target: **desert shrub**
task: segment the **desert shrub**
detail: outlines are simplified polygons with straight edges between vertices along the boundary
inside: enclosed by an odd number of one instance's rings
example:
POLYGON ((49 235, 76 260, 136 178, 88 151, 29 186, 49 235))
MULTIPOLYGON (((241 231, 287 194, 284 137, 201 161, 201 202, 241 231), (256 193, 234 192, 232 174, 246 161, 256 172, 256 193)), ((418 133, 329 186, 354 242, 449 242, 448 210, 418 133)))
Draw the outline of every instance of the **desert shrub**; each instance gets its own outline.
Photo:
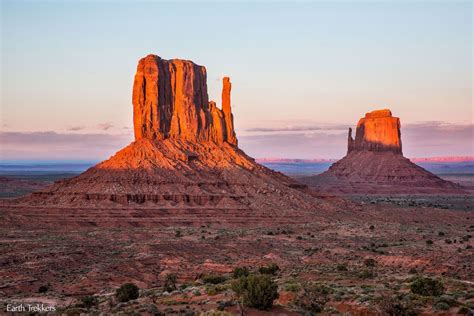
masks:
POLYGON ((303 311, 311 314, 315 313, 319 313, 323 311, 325 305, 329 300, 329 296, 332 292, 332 289, 324 284, 306 283, 303 287, 302 292, 298 296, 295 301, 296 306, 303 311))
POLYGON ((131 283, 126 283, 121 286, 121 287, 117 289, 115 295, 118 301, 121 302, 125 302, 136 299, 139 297, 139 290, 137 286, 135 284, 131 283))
POLYGON ((473 315, 474 313, 474 308, 471 307, 473 306, 464 305, 460 307, 457 313, 457 314, 468 315, 473 315))
POLYGON ((245 277, 242 277, 233 281, 232 286, 233 291, 241 298, 244 305, 260 309, 270 309, 273 305, 273 301, 278 298, 278 285, 273 281, 269 275, 257 274, 251 274, 245 277))
POLYGON ((270 265, 261 267, 259 268, 259 272, 262 274, 267 274, 274 275, 280 270, 279 266, 275 263, 271 263, 270 265))
POLYGON ((222 300, 224 301, 219 301, 218 303, 217 310, 220 311, 224 311, 226 307, 229 307, 234 305, 234 302, 231 300, 222 300))
POLYGON ((445 236, 445 233, 441 231, 439 231, 438 234, 438 236, 445 236))
POLYGON ((82 306, 88 309, 92 308, 93 307, 97 307, 99 302, 98 301, 97 297, 95 297, 91 295, 88 295, 81 298, 81 300, 82 306))
POLYGON ((435 309, 440 310, 441 310, 445 311, 450 309, 450 308, 449 304, 448 304, 444 302, 439 302, 435 304, 435 309))
POLYGON ((369 258, 364 261, 365 266, 370 267, 375 267, 376 263, 375 259, 371 258, 369 258))
POLYGON ((166 275, 165 280, 164 287, 164 291, 171 292, 176 290, 177 288, 176 283, 177 279, 177 275, 173 273, 171 273, 166 275))
POLYGON ((458 303, 454 297, 450 295, 442 295, 435 300, 435 307, 438 309, 443 310, 443 305, 448 305, 448 307, 452 307, 457 305, 458 303), (440 303, 444 303, 442 304, 441 304, 441 308, 438 308, 438 304, 440 304, 440 303))
POLYGON ((413 302, 407 298, 401 299, 398 297, 383 296, 380 300, 378 305, 381 313, 381 315, 394 316, 415 316, 420 314, 419 310, 413 302))
POLYGON ((244 276, 248 276, 249 275, 249 271, 247 267, 238 267, 234 269, 233 274, 233 278, 239 278, 244 276))
POLYGON ((206 275, 201 278, 204 283, 211 284, 217 284, 225 282, 228 279, 224 276, 220 275, 208 274, 210 275, 206 275))
POLYGON ((375 228, 375 226, 374 225, 370 225, 369 229, 372 230, 376 229, 375 228))
POLYGON ((348 271, 347 265, 345 263, 342 263, 338 264, 336 268, 337 268, 338 271, 348 271))
POLYGON ((219 284, 217 285, 213 285, 207 286, 205 290, 207 295, 213 296, 228 289, 229 288, 225 285, 219 284))
POLYGON ((38 292, 39 293, 44 293, 48 291, 48 287, 44 285, 43 285, 39 287, 38 292))
POLYGON ((444 286, 441 281, 427 277, 417 277, 410 285, 410 289, 412 293, 424 296, 439 296, 443 294, 445 290, 444 286))
POLYGON ((428 245, 432 245, 433 243, 433 241, 431 240, 426 240, 426 244, 428 245))
POLYGON ((218 294, 218 292, 216 288, 217 287, 212 286, 211 287, 207 287, 205 290, 207 295, 212 296, 214 296, 218 294))
POLYGON ((229 313, 224 311, 209 310, 209 311, 202 312, 198 315, 201 316, 229 316, 233 315, 229 313))
POLYGON ((149 304, 147 307, 147 311, 153 316, 165 316, 165 314, 161 312, 155 304, 149 304))
POLYGON ((375 274, 373 270, 371 269, 363 269, 363 270, 359 272, 358 276, 362 279, 367 279, 375 277, 375 274))
POLYGON ((299 284, 295 282, 290 282, 285 285, 285 290, 291 292, 298 292, 301 288, 300 284, 299 284))
POLYGON ((182 237, 182 232, 180 230, 176 230, 175 235, 175 237, 179 238, 182 237))

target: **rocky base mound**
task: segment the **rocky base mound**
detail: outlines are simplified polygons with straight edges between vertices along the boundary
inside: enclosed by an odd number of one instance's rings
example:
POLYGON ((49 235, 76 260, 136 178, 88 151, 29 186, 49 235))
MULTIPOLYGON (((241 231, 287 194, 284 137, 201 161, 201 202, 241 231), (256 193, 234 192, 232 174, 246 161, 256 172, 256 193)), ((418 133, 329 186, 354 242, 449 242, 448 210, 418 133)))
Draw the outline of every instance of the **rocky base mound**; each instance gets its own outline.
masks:
POLYGON ((223 223, 227 225, 258 225, 270 222, 302 222, 317 210, 335 209, 330 203, 310 195, 305 187, 289 177, 260 165, 238 148, 225 143, 218 145, 213 142, 197 143, 178 139, 152 140, 144 138, 134 142, 118 152, 111 158, 91 168, 77 177, 57 182, 51 186, 21 199, 1 201, 4 208, 22 210, 18 213, 12 212, 12 216, 20 215, 43 225, 90 226, 111 226, 188 225, 211 223, 223 223))
POLYGON ((266 204, 270 206, 295 207, 305 207, 304 194, 292 188, 303 187, 290 178, 260 165, 236 147, 225 144, 218 145, 212 142, 198 144, 184 140, 170 139, 158 141, 140 139, 121 150, 109 159, 96 165, 77 177, 56 183, 45 190, 33 193, 27 201, 41 205, 55 205, 84 206, 84 202, 89 201, 93 203, 100 201, 116 203, 124 205, 146 205, 150 203, 157 206, 199 205, 253 207, 262 207, 266 204), (274 201, 277 196, 279 202, 275 206, 274 201))
POLYGON ((413 163, 408 159, 398 154, 383 152, 356 151, 350 153, 345 157, 332 165, 329 170, 319 175, 301 178, 301 182, 322 191, 341 194, 448 194, 465 193, 460 186, 448 181, 444 180, 420 167, 413 163))

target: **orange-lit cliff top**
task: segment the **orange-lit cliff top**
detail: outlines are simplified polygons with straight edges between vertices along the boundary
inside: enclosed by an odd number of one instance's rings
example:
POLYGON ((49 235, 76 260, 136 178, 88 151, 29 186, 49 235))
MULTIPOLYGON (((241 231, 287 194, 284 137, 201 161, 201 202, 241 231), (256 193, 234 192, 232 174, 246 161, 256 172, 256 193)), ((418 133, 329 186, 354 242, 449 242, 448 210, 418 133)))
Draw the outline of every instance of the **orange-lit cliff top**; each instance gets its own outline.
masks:
POLYGON ((388 151, 399 154, 402 154, 402 148, 400 126, 400 121, 398 117, 393 117, 391 111, 388 109, 383 109, 381 110, 376 110, 365 114, 365 117, 359 120, 357 127, 355 141, 352 137, 351 129, 349 129, 348 146, 348 152, 355 151, 388 151))

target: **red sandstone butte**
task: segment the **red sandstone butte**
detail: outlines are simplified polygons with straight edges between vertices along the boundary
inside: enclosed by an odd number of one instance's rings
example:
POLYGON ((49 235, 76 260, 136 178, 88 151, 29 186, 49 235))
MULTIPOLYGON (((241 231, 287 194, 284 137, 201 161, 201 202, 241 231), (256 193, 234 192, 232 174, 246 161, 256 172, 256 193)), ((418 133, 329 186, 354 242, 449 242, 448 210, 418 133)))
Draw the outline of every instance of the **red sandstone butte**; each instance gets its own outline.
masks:
POLYGON ((352 130, 349 128, 347 155, 332 165, 329 170, 319 175, 301 178, 302 182, 321 191, 339 194, 389 194, 394 193, 409 194, 424 193, 428 194, 449 193, 465 193, 460 186, 442 179, 413 163, 402 155, 401 127, 400 119, 392 116, 391 111, 387 109, 371 111, 360 119, 357 125, 355 141, 352 137, 352 130))
POLYGON ((152 140, 172 138, 193 141, 205 141, 209 140, 219 143, 226 142, 233 145, 237 145, 233 124, 230 100, 231 83, 228 77, 223 78, 222 105, 222 110, 217 107, 213 101, 210 102, 208 97, 206 68, 187 60, 165 60, 155 55, 149 55, 139 61, 133 87, 133 97, 132 95, 135 139, 147 138, 152 140))
POLYGON ((387 109, 382 110, 376 110, 365 114, 365 117, 360 119, 357 125, 355 141, 352 137, 352 129, 349 128, 348 153, 354 150, 359 151, 363 150, 374 151, 388 151, 402 154, 402 148, 400 126, 400 119, 396 117, 393 117, 391 111, 387 109))
POLYGON ((33 207, 32 215, 39 222, 42 216, 49 224, 78 225, 129 225, 181 224, 197 225, 206 222, 225 223, 235 225, 257 225, 270 222, 304 222, 316 210, 333 209, 333 206, 316 199, 308 191, 305 186, 286 176, 262 166, 238 148, 234 130, 231 103, 231 83, 228 77, 223 78, 222 110, 208 98, 205 67, 197 65, 191 61, 175 59, 165 60, 155 55, 149 55, 139 61, 133 85, 133 108, 135 141, 109 158, 76 177, 58 182, 47 188, 20 199, 10 202, 19 207, 33 207), (66 210, 78 208, 85 212, 80 216, 66 210))

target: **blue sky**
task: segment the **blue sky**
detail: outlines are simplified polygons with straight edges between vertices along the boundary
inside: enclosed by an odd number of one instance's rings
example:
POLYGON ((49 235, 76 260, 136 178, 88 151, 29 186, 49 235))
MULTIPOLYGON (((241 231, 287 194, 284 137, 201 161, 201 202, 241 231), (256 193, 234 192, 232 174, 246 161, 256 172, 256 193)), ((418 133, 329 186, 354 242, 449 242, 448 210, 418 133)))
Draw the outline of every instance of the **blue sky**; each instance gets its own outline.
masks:
MULTIPOLYGON (((223 3, 207 2, 142 2, 2 1, 1 24, 1 89, 2 156, 9 159, 64 155, 68 158, 68 153, 54 151, 56 138, 43 136, 56 134, 76 142, 84 141, 78 148, 97 146, 89 158, 106 158, 118 148, 96 145, 103 137, 115 137, 118 146, 132 139, 131 86, 138 59, 152 52, 164 58, 185 58, 207 67, 210 98, 220 102, 221 76, 229 75, 233 83, 233 108, 240 144, 249 154, 259 157, 272 156, 298 158, 338 158, 345 153, 346 127, 353 126, 364 113, 377 108, 390 108, 406 127, 405 152, 407 156, 472 155, 473 112, 472 97, 472 1, 420 1, 244 2, 223 3), (7 133, 23 134, 23 139, 36 139, 35 146, 26 151, 26 143, 6 141, 7 133), (254 129, 262 127, 275 131, 261 132, 254 129), (324 129, 304 129, 309 126, 328 127, 324 129), (92 135, 98 135, 93 143, 88 143, 92 135), (445 142, 431 135, 443 135, 445 142)), ((73 149, 69 154, 77 157, 73 149)))

